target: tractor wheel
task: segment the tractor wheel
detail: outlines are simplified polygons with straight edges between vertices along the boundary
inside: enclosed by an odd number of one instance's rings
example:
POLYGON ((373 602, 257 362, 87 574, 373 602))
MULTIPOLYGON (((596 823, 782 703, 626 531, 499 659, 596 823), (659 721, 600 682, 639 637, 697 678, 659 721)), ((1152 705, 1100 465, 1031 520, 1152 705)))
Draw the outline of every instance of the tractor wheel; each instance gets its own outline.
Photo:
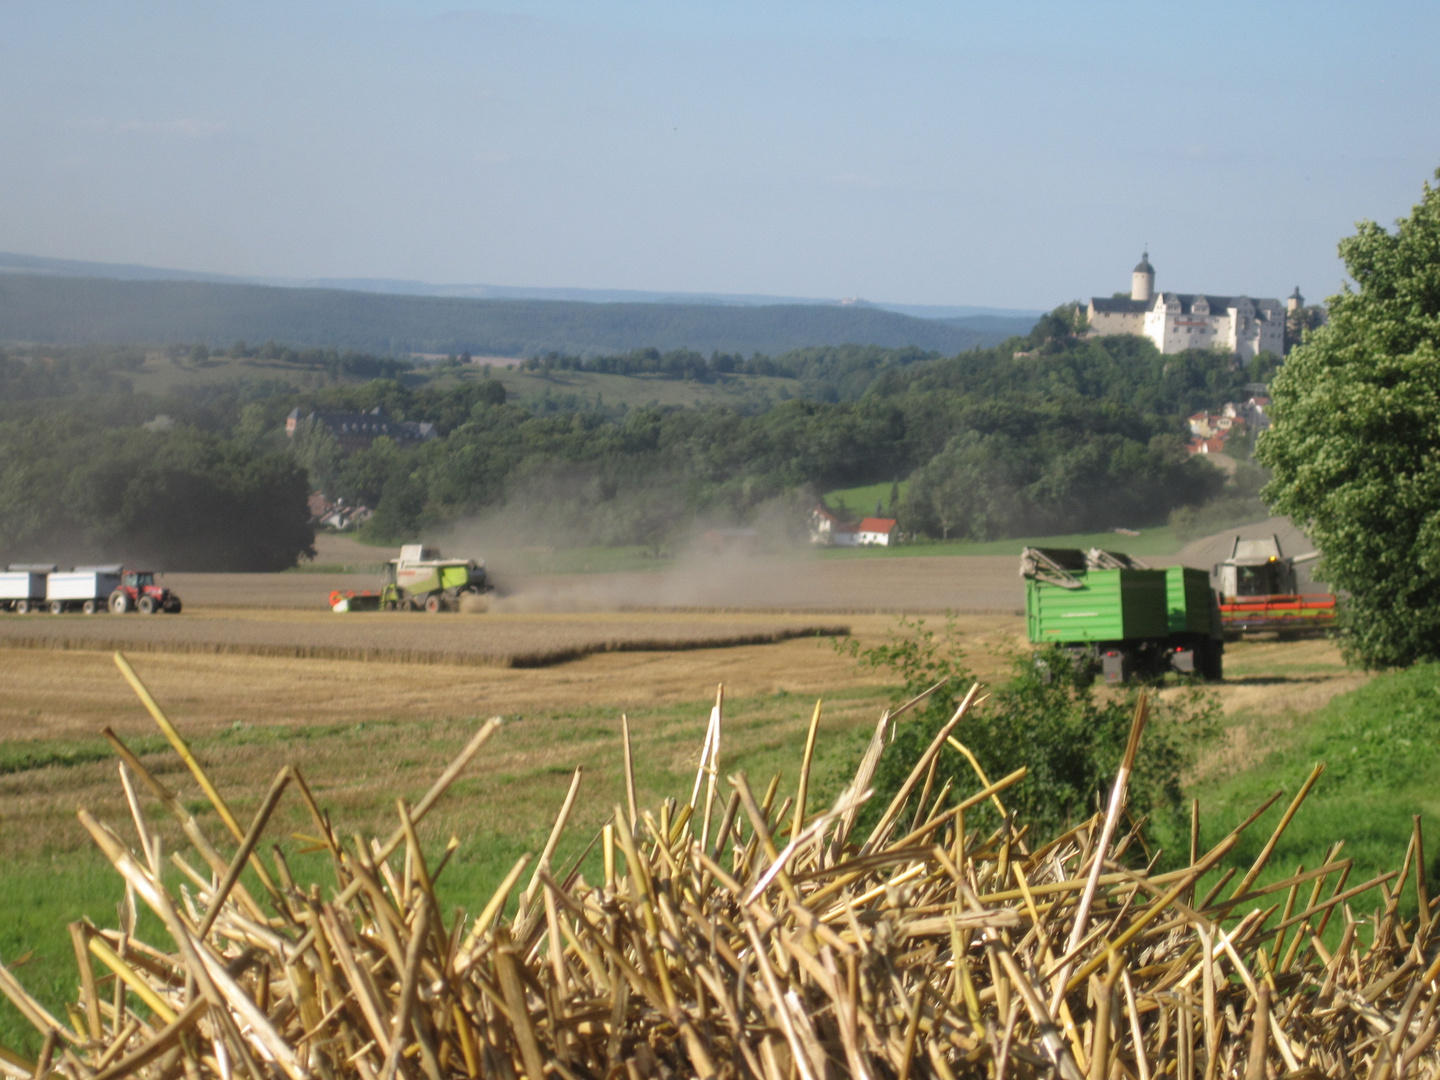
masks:
POLYGON ((147 595, 142 595, 137 602, 137 608, 140 613, 148 615, 153 614, 156 610, 156 605, 154 599, 147 595))
POLYGON ((53 615, 59 615, 63 613, 65 609, 65 607, 62 601, 56 600, 49 603, 49 612, 53 615))
POLYGON ((130 600, 128 594, 121 589, 117 589, 109 596, 108 606, 110 611, 115 614, 126 614, 130 609, 130 600))
POLYGON ((15 612, 19 614, 27 614, 31 609, 30 604, 28 600, 20 600, 15 603, 14 608, 15 612))
POLYGON ((425 599, 424 608, 427 613, 434 614, 443 611, 445 606, 443 599, 439 594, 432 594, 425 599))
POLYGON ((92 599, 84 602, 82 606, 82 610, 85 615, 92 615, 96 614, 98 607, 97 602, 92 599))

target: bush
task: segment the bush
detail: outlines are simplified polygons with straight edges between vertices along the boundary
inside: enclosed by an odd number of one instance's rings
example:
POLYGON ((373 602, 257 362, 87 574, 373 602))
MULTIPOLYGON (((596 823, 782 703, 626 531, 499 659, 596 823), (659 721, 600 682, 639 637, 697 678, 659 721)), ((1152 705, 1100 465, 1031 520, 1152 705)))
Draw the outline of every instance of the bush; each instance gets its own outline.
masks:
MULTIPOLYGON (((954 737, 972 751, 991 782, 1025 765, 1028 776, 1001 796, 1005 807, 1032 825, 1038 841, 1057 834, 1103 806, 1123 754, 1141 688, 1132 686, 1119 693, 1096 687, 1057 648, 1039 656, 1015 655, 1009 680, 990 692, 956 729, 954 737)), ((866 666, 891 671, 902 680, 894 702, 904 703, 943 679, 947 681, 923 705, 900 719, 874 776, 873 793, 861 823, 877 821, 937 733, 948 721, 975 680, 968 669, 953 620, 938 634, 921 619, 902 619, 890 644, 862 650, 853 638, 838 645, 866 666)), ((1152 693, 1150 717, 1129 786, 1129 812, 1136 821, 1145 815, 1174 817, 1181 805, 1180 777, 1197 744, 1215 731, 1218 701, 1199 686, 1190 686, 1166 701, 1152 693)), ((951 781, 947 802, 952 805, 983 786, 964 756, 948 746, 940 754, 934 790, 951 781)), ((977 820, 995 819, 994 807, 989 804, 976 808, 977 820)))

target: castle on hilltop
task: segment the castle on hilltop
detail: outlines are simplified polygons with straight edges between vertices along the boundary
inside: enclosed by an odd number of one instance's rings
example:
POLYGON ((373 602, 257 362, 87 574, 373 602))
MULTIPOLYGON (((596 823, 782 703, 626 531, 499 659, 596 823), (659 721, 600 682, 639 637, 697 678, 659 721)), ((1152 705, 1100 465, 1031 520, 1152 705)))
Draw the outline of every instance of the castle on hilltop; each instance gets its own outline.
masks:
POLYGON ((1279 300, 1155 291, 1155 268, 1148 262, 1148 250, 1133 270, 1130 297, 1092 297, 1087 310, 1090 336, 1129 334, 1147 337, 1166 355, 1193 349, 1226 349, 1245 362, 1264 351, 1281 357, 1286 343, 1286 311, 1304 308, 1298 287, 1283 309, 1279 300))

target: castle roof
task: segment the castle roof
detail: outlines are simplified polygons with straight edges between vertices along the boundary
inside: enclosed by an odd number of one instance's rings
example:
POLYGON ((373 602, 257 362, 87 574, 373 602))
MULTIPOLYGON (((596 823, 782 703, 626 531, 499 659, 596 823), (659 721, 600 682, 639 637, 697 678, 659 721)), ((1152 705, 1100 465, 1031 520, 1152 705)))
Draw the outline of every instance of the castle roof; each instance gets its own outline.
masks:
POLYGON ((1119 298, 1112 298, 1092 297, 1091 302, 1092 309, 1097 313, 1116 314, 1140 314, 1149 310, 1153 304, 1151 300, 1135 300, 1127 297, 1119 298))
POLYGON ((1154 267, 1148 262, 1148 250, 1142 254, 1142 260, 1134 267, 1134 272, 1139 273, 1145 273, 1153 276, 1155 273, 1154 267))

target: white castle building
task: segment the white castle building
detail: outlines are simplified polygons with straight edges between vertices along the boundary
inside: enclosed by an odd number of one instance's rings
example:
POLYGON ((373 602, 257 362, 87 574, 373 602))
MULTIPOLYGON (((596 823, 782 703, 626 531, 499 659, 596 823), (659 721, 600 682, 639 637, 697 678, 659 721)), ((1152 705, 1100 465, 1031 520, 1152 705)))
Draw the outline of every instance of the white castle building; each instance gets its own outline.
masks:
MULTIPOLYGON (((1285 338, 1285 309, 1277 299, 1253 299, 1248 297, 1162 292, 1154 291, 1155 272, 1146 252, 1133 272, 1130 298, 1092 297, 1087 312, 1090 336, 1132 334, 1147 337, 1166 355, 1193 349, 1215 348, 1228 350, 1246 362, 1262 351, 1283 355, 1285 338)), ((1298 302, 1298 290, 1290 305, 1298 302)))

